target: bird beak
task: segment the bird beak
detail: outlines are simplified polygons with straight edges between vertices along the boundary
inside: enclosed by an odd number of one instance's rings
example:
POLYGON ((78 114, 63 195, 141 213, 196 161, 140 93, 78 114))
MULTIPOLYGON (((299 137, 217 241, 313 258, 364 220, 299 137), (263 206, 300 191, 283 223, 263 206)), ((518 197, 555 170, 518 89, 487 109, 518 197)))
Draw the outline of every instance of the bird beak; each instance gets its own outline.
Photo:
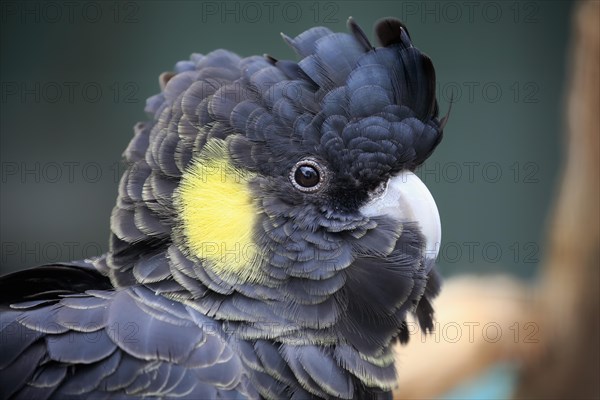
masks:
POLYGON ((431 194, 423 182, 413 173, 409 171, 404 171, 399 174, 390 178, 383 193, 359 209, 365 217, 387 216, 402 223, 413 222, 418 224, 425 241, 424 257, 428 259, 437 259, 441 241, 441 226, 439 213, 435 202, 431 194))

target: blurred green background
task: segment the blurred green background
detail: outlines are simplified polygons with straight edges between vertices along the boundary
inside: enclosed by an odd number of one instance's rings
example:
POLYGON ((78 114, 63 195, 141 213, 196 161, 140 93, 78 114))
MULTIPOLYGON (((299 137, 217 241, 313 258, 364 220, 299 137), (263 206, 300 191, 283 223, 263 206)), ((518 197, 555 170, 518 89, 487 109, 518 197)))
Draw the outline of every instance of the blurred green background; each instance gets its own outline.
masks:
POLYGON ((267 53, 279 58, 295 58, 279 36, 281 30, 292 37, 317 24, 345 32, 347 16, 353 16, 372 38, 373 23, 381 17, 396 16, 405 21, 416 46, 432 57, 437 71, 440 108, 444 114, 452 97, 454 102, 444 140, 420 173, 438 203, 444 230, 439 264, 445 276, 467 271, 479 273, 506 271, 525 278, 533 277, 544 250, 546 220, 562 160, 563 98, 571 2, 563 1, 493 1, 485 2, 403 1, 259 1, 255 2, 229 1, 56 2, 2 1, 0 32, 1 233, 0 266, 3 273, 48 262, 93 256, 107 250, 110 214, 117 192, 120 156, 132 136, 133 123, 145 119, 144 100, 158 91, 157 76, 194 52, 205 53, 224 47, 244 56, 267 53))

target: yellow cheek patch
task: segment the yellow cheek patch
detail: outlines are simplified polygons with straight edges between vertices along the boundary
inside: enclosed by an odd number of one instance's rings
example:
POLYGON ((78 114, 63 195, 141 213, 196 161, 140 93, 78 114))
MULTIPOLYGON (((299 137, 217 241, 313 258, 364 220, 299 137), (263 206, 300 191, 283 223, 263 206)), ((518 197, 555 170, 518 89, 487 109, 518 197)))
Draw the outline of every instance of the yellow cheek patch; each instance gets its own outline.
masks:
POLYGON ((248 186, 248 180, 253 176, 249 172, 235 167, 231 164, 224 140, 212 139, 206 144, 199 157, 193 160, 188 170, 184 172, 176 196, 175 202, 180 216, 182 232, 187 249, 194 256, 200 259, 220 277, 245 281, 258 279, 259 273, 255 267, 258 253, 257 247, 253 240, 253 230, 257 216, 257 210, 253 202, 253 198, 248 186))

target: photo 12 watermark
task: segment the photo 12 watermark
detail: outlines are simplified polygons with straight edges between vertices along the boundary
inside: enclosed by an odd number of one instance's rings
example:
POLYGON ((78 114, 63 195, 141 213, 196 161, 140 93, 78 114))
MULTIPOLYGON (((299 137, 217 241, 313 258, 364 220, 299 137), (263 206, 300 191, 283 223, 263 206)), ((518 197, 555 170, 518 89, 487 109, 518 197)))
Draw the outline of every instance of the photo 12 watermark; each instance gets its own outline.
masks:
POLYGON ((519 322, 521 321, 501 322, 493 321, 467 321, 457 322, 453 321, 439 322, 434 322, 432 331, 425 331, 421 329, 418 323, 410 321, 405 324, 410 337, 420 337, 420 342, 432 341, 436 343, 454 343, 463 342, 474 343, 477 341, 483 341, 489 343, 497 343, 502 340, 509 341, 516 343, 540 343, 540 326, 535 322, 531 321, 519 322))
POLYGON ((540 175, 541 167, 537 162, 531 161, 499 161, 489 160, 485 161, 475 160, 468 160, 466 161, 452 161, 448 162, 432 161, 427 161, 418 168, 416 173, 424 183, 444 183, 455 184, 459 183, 480 184, 495 184, 500 182, 518 184, 538 184, 541 180, 540 175))
POLYGON ((62 241, 63 242, 55 241, 44 242, 36 241, 31 242, 19 241, 4 241, 0 243, 0 262, 4 265, 38 265, 42 263, 61 262, 73 260, 90 259, 101 255, 104 251, 106 244, 94 242, 62 241))
POLYGON ((119 24, 131 24, 139 22, 140 8, 140 2, 130 1, 40 1, 23 0, 25 1, 0 1, 0 22, 5 23, 34 24, 79 24, 83 23, 92 24, 107 22, 119 24))
POLYGON ((89 81, 0 81, 0 104, 52 104, 107 103, 137 103, 141 101, 138 94, 140 86, 137 82, 131 81, 120 82, 118 81, 104 82, 90 80, 89 81))
POLYGON ((340 14, 341 3, 332 1, 202 1, 200 20, 204 23, 208 22, 231 23, 273 23, 277 22, 296 23, 309 21, 313 23, 332 24, 340 21, 340 14))
POLYGON ((494 24, 504 22, 508 22, 516 24, 532 24, 540 22, 542 17, 541 8, 541 3, 537 1, 403 1, 398 3, 398 17, 407 23, 419 23, 423 24, 440 23, 466 23, 470 24, 481 23, 494 24))

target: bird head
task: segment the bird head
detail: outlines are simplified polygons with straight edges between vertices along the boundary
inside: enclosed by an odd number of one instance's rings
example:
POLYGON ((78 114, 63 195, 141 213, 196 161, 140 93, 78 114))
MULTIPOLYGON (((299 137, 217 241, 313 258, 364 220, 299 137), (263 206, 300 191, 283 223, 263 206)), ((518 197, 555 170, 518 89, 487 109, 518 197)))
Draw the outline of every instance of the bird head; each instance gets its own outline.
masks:
MULTIPOLYGON (((432 196, 413 171, 428 158, 441 139, 445 119, 438 119, 434 69, 430 59, 413 46, 406 28, 397 20, 385 19, 375 27, 380 47, 373 47, 361 29, 350 19, 350 34, 333 32, 326 28, 313 28, 293 38, 282 36, 300 57, 300 62, 277 60, 270 56, 243 58, 222 50, 176 64, 176 73, 162 76, 163 93, 149 99, 147 109, 154 117, 154 122, 139 124, 124 157, 130 164, 121 181, 119 198, 112 216, 112 236, 107 268, 115 286, 138 283, 185 303, 218 320, 226 321, 243 338, 273 338, 285 343, 346 343, 370 356, 380 355, 405 326, 405 313, 416 310, 426 292, 440 241, 440 219, 432 196)), ((425 326, 431 323, 431 308, 427 304, 421 317, 425 326)))

